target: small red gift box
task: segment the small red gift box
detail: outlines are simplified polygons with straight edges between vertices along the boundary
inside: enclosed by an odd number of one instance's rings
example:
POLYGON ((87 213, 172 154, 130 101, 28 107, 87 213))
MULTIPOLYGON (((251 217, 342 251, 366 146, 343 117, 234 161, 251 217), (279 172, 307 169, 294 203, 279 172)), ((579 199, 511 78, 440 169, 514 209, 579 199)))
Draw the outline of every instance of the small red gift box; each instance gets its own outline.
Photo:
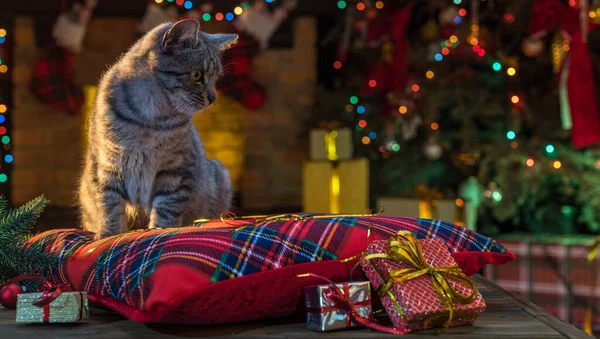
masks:
POLYGON ((365 273, 380 296, 383 305, 396 328, 410 330, 430 328, 436 326, 455 326, 472 325, 486 308, 485 302, 472 281, 461 272, 444 243, 438 239, 418 240, 411 232, 402 232, 386 241, 373 241, 367 248, 367 254, 361 264, 365 273))

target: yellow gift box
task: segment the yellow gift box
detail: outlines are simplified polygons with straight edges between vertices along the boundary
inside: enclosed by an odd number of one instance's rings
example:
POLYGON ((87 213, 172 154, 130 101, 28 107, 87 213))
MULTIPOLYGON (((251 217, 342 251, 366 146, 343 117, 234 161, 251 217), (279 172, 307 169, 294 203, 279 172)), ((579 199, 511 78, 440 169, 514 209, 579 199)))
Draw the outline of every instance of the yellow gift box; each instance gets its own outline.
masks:
POLYGON ((369 207, 369 163, 367 159, 363 158, 347 160, 337 162, 327 161, 311 161, 304 164, 303 173, 303 207, 305 212, 344 214, 365 213, 369 207))

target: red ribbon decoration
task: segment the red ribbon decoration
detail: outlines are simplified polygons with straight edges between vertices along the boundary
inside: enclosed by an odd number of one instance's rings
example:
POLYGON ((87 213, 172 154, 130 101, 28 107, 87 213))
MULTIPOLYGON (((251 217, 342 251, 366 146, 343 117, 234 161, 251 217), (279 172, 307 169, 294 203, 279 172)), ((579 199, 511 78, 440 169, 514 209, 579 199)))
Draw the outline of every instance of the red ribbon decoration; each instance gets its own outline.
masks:
POLYGON ((593 75, 593 63, 587 42, 585 29, 590 30, 598 26, 590 22, 582 32, 582 25, 586 24, 581 21, 580 8, 573 6, 566 6, 559 0, 535 0, 529 26, 529 35, 540 36, 558 24, 561 31, 566 34, 570 43, 569 62, 566 66, 564 63, 558 76, 560 80, 561 72, 568 71, 567 88, 572 124, 572 143, 574 148, 578 149, 587 147, 600 141, 600 116, 597 104, 595 81, 593 75))
POLYGON ((339 310, 343 310, 347 312, 346 325, 348 328, 351 324, 351 320, 371 329, 391 334, 402 335, 411 331, 407 329, 390 328, 379 324, 372 318, 366 318, 360 315, 357 310, 362 307, 368 306, 370 299, 353 305, 350 299, 349 286, 345 282, 343 285, 344 289, 343 291, 332 281, 326 277, 311 273, 306 273, 299 276, 308 276, 326 281, 330 286, 327 297, 333 302, 334 306, 306 310, 310 312, 315 311, 323 313, 339 310))
POLYGON ((23 274, 11 279, 2 285, 0 285, 0 290, 9 285, 26 280, 36 280, 42 283, 41 284, 38 291, 43 292, 42 299, 32 304, 37 307, 43 308, 44 313, 43 318, 44 323, 48 323, 50 316, 50 309, 49 305, 61 295, 65 290, 70 290, 70 286, 67 284, 55 284, 47 280, 43 275, 36 273, 31 273, 29 274, 23 274))

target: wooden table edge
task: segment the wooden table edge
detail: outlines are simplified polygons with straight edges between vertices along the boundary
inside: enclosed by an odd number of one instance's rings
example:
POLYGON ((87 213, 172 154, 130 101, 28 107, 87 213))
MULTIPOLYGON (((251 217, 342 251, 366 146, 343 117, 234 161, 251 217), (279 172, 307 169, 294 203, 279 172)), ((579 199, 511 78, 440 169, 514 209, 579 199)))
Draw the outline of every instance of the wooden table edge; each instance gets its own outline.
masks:
POLYGON ((495 282, 494 282, 478 274, 471 277, 478 283, 486 286, 491 289, 502 291, 505 295, 511 299, 511 302, 520 307, 526 312, 537 319, 541 322, 547 325, 561 334, 569 338, 587 338, 585 339, 593 338, 583 331, 573 325, 551 315, 536 305, 530 302, 523 297, 511 291, 507 290, 495 282))

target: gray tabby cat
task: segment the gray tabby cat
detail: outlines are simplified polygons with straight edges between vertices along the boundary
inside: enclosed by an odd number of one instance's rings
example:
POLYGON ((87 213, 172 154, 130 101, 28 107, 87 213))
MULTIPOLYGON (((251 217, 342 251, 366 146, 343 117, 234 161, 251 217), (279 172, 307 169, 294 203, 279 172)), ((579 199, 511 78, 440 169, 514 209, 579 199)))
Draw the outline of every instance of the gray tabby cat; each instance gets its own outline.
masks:
POLYGON ((200 139, 192 123, 193 115, 212 104, 216 100, 215 83, 222 71, 220 52, 230 47, 238 39, 236 34, 208 34, 201 32, 199 22, 192 19, 160 25, 141 38, 101 79, 95 104, 89 123, 89 144, 79 190, 83 229, 96 233, 98 239, 121 233, 133 228, 168 228, 191 224, 195 218, 204 217, 229 209, 232 195, 229 173, 220 162, 207 159, 200 139))

